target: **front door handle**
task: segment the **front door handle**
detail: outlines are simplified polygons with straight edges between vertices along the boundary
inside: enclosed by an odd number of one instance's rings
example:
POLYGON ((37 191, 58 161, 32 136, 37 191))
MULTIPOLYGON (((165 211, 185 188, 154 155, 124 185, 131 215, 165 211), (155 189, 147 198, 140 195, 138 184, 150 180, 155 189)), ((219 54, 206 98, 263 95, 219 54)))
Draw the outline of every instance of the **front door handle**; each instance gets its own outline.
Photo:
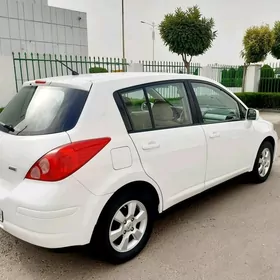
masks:
POLYGON ((211 138, 211 139, 220 137, 220 133, 218 132, 214 132, 210 133, 209 137, 211 138))
POLYGON ((160 144, 154 141, 150 141, 149 143, 143 145, 142 148, 144 150, 149 150, 156 149, 160 147, 160 144))

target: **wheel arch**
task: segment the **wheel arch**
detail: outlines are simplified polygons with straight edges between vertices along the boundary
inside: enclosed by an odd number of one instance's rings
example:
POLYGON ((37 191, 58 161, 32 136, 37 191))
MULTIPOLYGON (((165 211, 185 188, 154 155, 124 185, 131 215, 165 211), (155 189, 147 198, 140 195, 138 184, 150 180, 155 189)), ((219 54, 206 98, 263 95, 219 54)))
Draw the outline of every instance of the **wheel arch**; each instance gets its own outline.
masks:
POLYGON ((116 196, 121 195, 121 193, 130 191, 133 192, 148 192, 146 193, 152 195, 152 199, 157 203, 157 208, 159 213, 161 213, 163 208, 163 200, 162 195, 159 189, 157 188, 149 182, 142 180, 136 180, 138 181, 134 181, 127 183, 113 193, 109 200, 107 202, 104 207, 105 208, 116 196))
POLYGON ((268 142, 272 145, 273 149, 274 154, 275 153, 275 149, 276 143, 274 137, 273 138, 270 134, 269 136, 266 136, 259 145, 257 151, 255 152, 252 165, 251 170, 253 170, 255 162, 256 159, 260 148, 264 142, 268 142))
POLYGON ((271 144, 273 148, 273 153, 275 149, 275 141, 273 137, 271 136, 267 136, 262 142, 260 146, 265 142, 267 141, 267 142, 271 143, 271 144))

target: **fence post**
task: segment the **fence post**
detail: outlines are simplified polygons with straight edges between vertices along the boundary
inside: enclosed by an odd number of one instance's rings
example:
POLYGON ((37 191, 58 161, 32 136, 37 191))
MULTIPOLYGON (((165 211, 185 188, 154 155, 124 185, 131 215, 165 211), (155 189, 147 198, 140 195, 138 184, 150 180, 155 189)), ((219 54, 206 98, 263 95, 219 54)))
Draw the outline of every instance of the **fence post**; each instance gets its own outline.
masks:
POLYGON ((208 65, 209 66, 205 66, 201 67, 200 75, 204 77, 206 77, 212 79, 213 71, 212 66, 208 65))
POLYGON ((258 92, 259 83, 260 81, 261 69, 261 65, 255 64, 257 65, 249 65, 247 69, 245 80, 245 84, 244 89, 245 92, 258 92))
POLYGON ((140 63, 132 63, 128 65, 127 68, 127 72, 144 72, 144 65, 140 63))

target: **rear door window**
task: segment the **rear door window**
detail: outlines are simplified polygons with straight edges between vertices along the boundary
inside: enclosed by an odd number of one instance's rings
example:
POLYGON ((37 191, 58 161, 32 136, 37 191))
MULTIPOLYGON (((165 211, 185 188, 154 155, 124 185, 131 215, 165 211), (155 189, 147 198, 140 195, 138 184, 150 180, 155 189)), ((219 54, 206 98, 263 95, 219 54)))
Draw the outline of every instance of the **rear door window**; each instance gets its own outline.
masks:
POLYGON ((10 133, 17 135, 40 135, 56 133, 70 130, 76 125, 84 106, 89 93, 82 90, 64 87, 46 86, 37 86, 39 87, 28 86, 21 89, 5 108, 0 115, 0 123, 13 127, 15 131, 10 133))
POLYGON ((185 88, 184 83, 180 82, 171 83, 155 84, 150 84, 149 86, 129 91, 123 91, 120 95, 131 123, 134 132, 156 129, 175 128, 175 127, 188 126, 193 124, 192 116, 189 102, 185 88))

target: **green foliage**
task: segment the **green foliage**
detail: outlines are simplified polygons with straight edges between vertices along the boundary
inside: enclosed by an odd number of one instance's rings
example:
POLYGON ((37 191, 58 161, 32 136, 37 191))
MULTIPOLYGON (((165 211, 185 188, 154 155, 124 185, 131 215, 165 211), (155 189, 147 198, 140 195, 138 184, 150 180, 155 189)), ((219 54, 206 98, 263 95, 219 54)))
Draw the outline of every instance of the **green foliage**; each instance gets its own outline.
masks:
POLYGON ((271 93, 253 92, 249 93, 247 92, 245 93, 236 93, 236 96, 240 98, 247 106, 251 108, 264 109, 279 109, 280 107, 280 93, 271 93))
POLYGON ((261 71, 261 78, 273 78, 275 77, 275 73, 271 66, 270 66, 266 64, 262 66, 261 71))
POLYGON ((241 66, 237 69, 233 68, 227 69, 222 70, 222 77, 221 82, 224 86, 229 87, 240 87, 242 86, 243 72, 243 66, 241 66))
POLYGON ((4 108, 0 108, 0 114, 2 112, 4 108))
POLYGON ((268 25, 264 25, 260 26, 255 26, 251 27, 246 30, 245 35, 243 39, 243 50, 240 55, 244 58, 246 64, 255 63, 263 61, 266 59, 267 55, 271 50, 274 41, 273 38, 273 34, 268 25))
POLYGON ((242 87, 243 79, 244 72, 244 68, 243 66, 239 66, 237 70, 236 69, 235 85, 237 87, 242 87))
POLYGON ((105 68, 99 67, 93 67, 89 69, 89 73, 106 73, 109 71, 105 68))
POLYGON ((192 57, 204 54, 212 45, 213 40, 217 37, 217 31, 213 30, 214 26, 214 22, 213 18, 207 18, 203 17, 198 6, 188 8, 185 12, 180 8, 176 9, 175 13, 170 13, 165 15, 164 19, 160 24, 159 29, 161 37, 167 47, 168 46, 170 51, 177 54, 181 55, 189 74, 189 64, 192 58, 192 57), (189 60, 186 58, 189 57, 189 60))
POLYGON ((193 73, 193 75, 199 75, 199 69, 197 67, 193 73))
POLYGON ((274 38, 274 42, 271 49, 271 53, 274 58, 279 59, 280 59, 280 21, 276 21, 274 25, 273 30, 272 30, 274 38))

